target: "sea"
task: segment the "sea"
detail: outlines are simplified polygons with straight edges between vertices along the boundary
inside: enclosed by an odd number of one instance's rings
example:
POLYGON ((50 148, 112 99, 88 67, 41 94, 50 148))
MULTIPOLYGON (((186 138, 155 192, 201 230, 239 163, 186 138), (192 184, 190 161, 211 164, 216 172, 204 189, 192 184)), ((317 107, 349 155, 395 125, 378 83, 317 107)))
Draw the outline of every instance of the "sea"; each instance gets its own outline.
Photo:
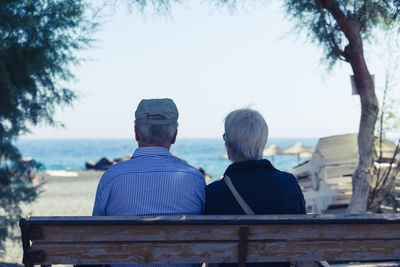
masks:
MULTIPOLYGON (((38 161, 44 165, 44 170, 69 170, 74 171, 85 170, 85 161, 97 161, 104 156, 112 159, 124 157, 132 154, 137 147, 137 142, 133 139, 20 139, 16 144, 23 156, 32 158, 38 161)), ((180 138, 171 148, 171 152, 195 167, 202 167, 214 179, 221 177, 226 169, 232 163, 227 159, 220 156, 226 152, 223 139, 188 139, 180 138)), ((306 146, 315 147, 318 140, 317 138, 270 138, 266 147, 273 144, 284 149, 294 145, 299 142, 306 146)), ((288 155, 276 155, 272 157, 267 157, 275 167, 281 170, 287 170, 308 159, 303 157, 299 160, 296 156, 288 155)))

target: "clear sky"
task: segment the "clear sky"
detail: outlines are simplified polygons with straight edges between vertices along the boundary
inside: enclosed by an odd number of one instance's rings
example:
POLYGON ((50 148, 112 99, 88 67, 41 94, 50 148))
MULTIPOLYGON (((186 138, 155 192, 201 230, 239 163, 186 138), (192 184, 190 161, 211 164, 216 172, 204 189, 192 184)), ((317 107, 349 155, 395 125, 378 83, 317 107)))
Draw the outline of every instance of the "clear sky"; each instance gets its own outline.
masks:
MULTIPOLYGON (((134 111, 142 98, 173 98, 180 112, 179 136, 186 138, 209 138, 220 137, 223 132, 223 118, 235 108, 251 107, 261 112, 269 126, 271 137, 320 137, 358 131, 360 115, 359 96, 352 96, 349 75, 353 74, 349 66, 343 63, 336 66, 331 72, 327 72, 326 65, 320 64, 322 49, 292 31, 293 23, 286 18, 282 8, 276 2, 265 5, 254 5, 234 12, 213 7, 206 3, 174 6, 169 17, 156 16, 150 12, 143 15, 137 12, 117 11, 94 37, 98 40, 93 48, 81 53, 83 57, 92 59, 72 68, 77 80, 70 86, 81 95, 72 108, 58 109, 54 117, 66 125, 66 129, 56 129, 43 126, 35 128, 29 138, 131 138, 133 134, 134 111)), ((370 72, 374 73, 378 93, 384 84, 383 64, 375 48, 367 55, 370 72)), ((398 86, 393 92, 398 95, 398 86)))

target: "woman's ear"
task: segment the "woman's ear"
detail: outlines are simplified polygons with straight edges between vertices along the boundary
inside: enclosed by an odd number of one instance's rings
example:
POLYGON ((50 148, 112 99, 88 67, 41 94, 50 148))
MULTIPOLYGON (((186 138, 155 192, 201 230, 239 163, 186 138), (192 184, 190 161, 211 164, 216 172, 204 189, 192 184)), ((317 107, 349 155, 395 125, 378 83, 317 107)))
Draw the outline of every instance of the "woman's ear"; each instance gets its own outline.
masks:
POLYGON ((228 139, 225 143, 225 145, 227 149, 227 151, 230 150, 231 146, 231 143, 228 139))
POLYGON ((227 141, 225 141, 226 150, 227 150, 228 159, 231 160, 230 154, 231 150, 231 143, 228 139, 227 141))

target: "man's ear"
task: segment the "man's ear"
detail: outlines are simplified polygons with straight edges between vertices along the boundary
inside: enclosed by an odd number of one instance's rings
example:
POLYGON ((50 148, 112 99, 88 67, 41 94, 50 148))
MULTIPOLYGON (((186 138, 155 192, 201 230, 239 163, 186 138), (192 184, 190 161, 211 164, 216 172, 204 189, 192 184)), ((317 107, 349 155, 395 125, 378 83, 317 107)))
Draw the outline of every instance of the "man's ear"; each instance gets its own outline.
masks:
POLYGON ((135 124, 134 126, 135 138, 138 143, 140 140, 136 126, 135 124))
POLYGON ((176 129, 175 133, 171 141, 171 144, 173 144, 177 141, 176 140, 178 129, 176 129))

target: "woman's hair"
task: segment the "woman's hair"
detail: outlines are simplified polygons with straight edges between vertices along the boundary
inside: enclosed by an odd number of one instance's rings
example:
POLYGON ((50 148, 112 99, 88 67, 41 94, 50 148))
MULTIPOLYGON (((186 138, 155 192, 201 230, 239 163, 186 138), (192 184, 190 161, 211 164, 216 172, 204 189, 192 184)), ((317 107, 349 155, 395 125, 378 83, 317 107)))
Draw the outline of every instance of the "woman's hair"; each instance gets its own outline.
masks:
POLYGON ((230 159, 234 162, 240 160, 258 160, 263 158, 263 151, 267 142, 268 136, 268 126, 261 114, 257 111, 246 108, 235 110, 228 114, 225 120, 225 136, 227 141, 230 141, 231 145, 231 150, 229 154, 230 159))

